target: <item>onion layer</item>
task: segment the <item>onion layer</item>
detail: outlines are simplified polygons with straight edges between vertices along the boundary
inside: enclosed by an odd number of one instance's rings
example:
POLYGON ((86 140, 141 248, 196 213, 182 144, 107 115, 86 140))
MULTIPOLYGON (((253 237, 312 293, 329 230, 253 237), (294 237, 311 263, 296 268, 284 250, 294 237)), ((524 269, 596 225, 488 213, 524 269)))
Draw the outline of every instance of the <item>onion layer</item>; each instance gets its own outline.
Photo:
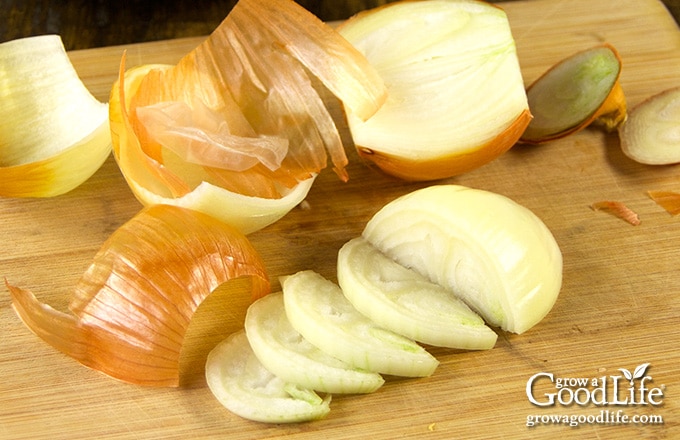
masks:
POLYGON ((290 0, 241 0, 208 39, 174 66, 145 66, 125 72, 124 57, 118 83, 112 90, 110 119, 116 159, 134 193, 144 204, 159 203, 176 204, 208 212, 246 232, 257 230, 281 217, 304 198, 316 175, 325 167, 328 153, 340 178, 346 180, 347 159, 335 124, 307 73, 306 68, 360 117, 370 117, 383 102, 385 93, 382 80, 361 54, 331 28, 290 0))
POLYGON ((631 110, 626 121, 619 128, 619 133, 622 150, 626 156, 640 163, 651 165, 666 165, 680 162, 680 86, 659 93, 647 99, 636 106, 631 110))
POLYGON ((464 173, 487 163, 511 148, 519 138, 531 119, 513 37, 506 14, 502 9, 483 2, 466 0, 441 1, 401 1, 359 13, 337 29, 363 53, 383 78, 388 88, 388 99, 373 117, 363 122, 351 109, 347 111, 350 130, 359 155, 385 172, 406 180, 434 180, 464 173))
POLYGON ((45 35, 10 41, 0 44, 0 62, 2 78, 0 85, 0 185, 0 196, 11 197, 50 197, 65 193, 80 185, 99 169, 112 150, 107 115, 107 104, 99 102, 91 95, 78 76, 58 35, 45 35))
POLYGON ((620 55, 611 44, 603 44, 575 54, 554 65, 532 84, 527 90, 529 106, 534 117, 520 140, 529 144, 537 144, 560 138, 576 132, 595 122, 600 124, 609 130, 614 130, 626 119, 627 109, 625 97, 620 82, 622 63, 620 55))
POLYGON ((239 232, 207 215, 186 209, 164 205, 157 205, 143 210, 121 227, 107 240, 77 284, 69 307, 72 314, 60 312, 41 302, 29 291, 6 283, 11 294, 15 311, 29 329, 48 343, 84 365, 126 382, 154 386, 178 386, 180 353, 185 334, 194 313, 202 301, 220 284, 241 277, 250 277, 252 281, 252 297, 257 299, 269 292, 269 284, 263 262, 246 237, 239 232))

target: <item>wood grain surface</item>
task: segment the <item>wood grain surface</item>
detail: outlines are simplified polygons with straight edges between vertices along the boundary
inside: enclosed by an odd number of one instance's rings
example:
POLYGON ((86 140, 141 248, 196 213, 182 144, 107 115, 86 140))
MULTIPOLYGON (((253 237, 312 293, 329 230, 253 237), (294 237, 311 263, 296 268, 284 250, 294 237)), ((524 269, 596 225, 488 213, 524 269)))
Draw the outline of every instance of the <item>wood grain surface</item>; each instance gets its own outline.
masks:
MULTIPOLYGON (((521 336, 501 333, 495 349, 476 353, 432 348, 441 365, 432 377, 421 379, 388 379, 385 386, 372 395, 334 397, 330 415, 322 421, 291 425, 268 425, 242 420, 219 405, 205 385, 202 366, 209 349, 241 325, 248 297, 243 286, 222 287, 203 304, 192 322, 182 359, 183 386, 177 389, 153 389, 124 384, 86 368, 54 350, 28 331, 14 314, 6 288, 0 292, 0 439, 272 439, 287 436, 291 439, 520 439, 529 438, 680 439, 680 273, 679 266, 680 219, 670 216, 647 197, 646 190, 680 190, 678 166, 650 167, 631 162, 621 153, 617 136, 590 129, 540 147, 517 146, 489 165, 449 181, 505 194, 534 211, 551 228, 564 254, 564 285, 554 309, 540 324, 521 336), (646 386, 661 390, 660 404, 619 403, 601 406, 590 403, 541 407, 530 402, 525 389, 530 378, 541 371, 561 378, 611 379, 648 362, 646 386), (591 419, 603 413, 663 419, 663 423, 587 422, 578 427, 549 423, 527 428, 527 416, 571 416, 591 419), (592 203, 603 200, 620 200, 639 213, 642 224, 634 227, 608 214, 590 209, 592 203)), ((680 31, 663 4, 657 0, 542 0, 504 2, 515 36, 525 80, 529 83, 555 62, 575 52, 608 40, 620 50, 624 63, 622 84, 631 106, 664 89, 680 84, 680 31)), ((89 181, 70 193, 49 200, 0 199, 0 276, 19 286, 32 289, 41 300, 65 311, 72 289, 103 241, 140 209, 111 158, 89 181)), ((343 243, 359 234, 368 219, 387 201, 427 184, 409 184, 385 177, 363 165, 353 151, 339 109, 330 99, 350 155, 350 181, 343 185, 330 170, 322 172, 304 204, 275 224, 250 236, 266 263, 276 289, 279 276, 311 268, 334 280, 336 253, 343 243)), ((128 65, 158 62, 172 63, 201 42, 201 37, 74 51, 69 55, 88 88, 100 99, 106 101, 124 48, 128 51, 128 65)), ((535 390, 538 397, 557 390, 545 378, 535 390)), ((619 389, 625 395, 629 386, 622 379, 619 389)))

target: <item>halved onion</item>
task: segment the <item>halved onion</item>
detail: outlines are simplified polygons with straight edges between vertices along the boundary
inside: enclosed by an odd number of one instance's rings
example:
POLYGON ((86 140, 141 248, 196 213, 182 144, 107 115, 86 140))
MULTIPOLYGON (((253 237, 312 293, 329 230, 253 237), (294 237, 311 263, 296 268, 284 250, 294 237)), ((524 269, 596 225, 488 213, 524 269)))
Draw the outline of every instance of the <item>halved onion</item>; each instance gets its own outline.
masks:
POLYGON ((553 307, 562 285, 562 256, 559 246, 549 229, 532 211, 508 198, 492 192, 455 185, 436 185, 421 189, 397 198, 380 209, 367 224, 361 236, 382 253, 402 265, 420 273, 431 281, 448 289, 482 316, 487 323, 518 334, 526 331, 542 320, 553 307))
POLYGON ((538 144, 573 134, 594 122, 602 125, 608 130, 614 130, 626 119, 627 109, 625 96, 620 83, 622 60, 617 50, 610 44, 603 44, 577 53, 556 64, 528 87, 527 92, 530 109, 534 117, 521 138, 522 143, 538 144))
POLYGON ((0 197, 49 197, 63 194, 80 185, 99 169, 112 150, 107 116, 108 106, 93 97, 78 76, 58 35, 45 35, 14 40, 0 44, 0 153, 0 197))
POLYGON ((351 109, 347 110, 349 127, 359 155, 385 172, 406 180, 431 180, 444 178, 470 171, 496 158, 514 145, 531 119, 513 37, 506 14, 502 9, 483 2, 466 0, 427 1, 396 2, 357 14, 339 27, 338 31, 361 51, 384 79, 388 89, 387 101, 374 116, 364 121, 351 109))
POLYGON ((126 382, 154 386, 178 386, 180 353, 186 331, 194 313, 202 301, 220 284, 241 277, 250 277, 253 300, 269 293, 269 283, 262 260, 244 235, 232 228, 205 214, 169 205, 156 205, 144 209, 121 227, 106 241, 76 286, 69 308, 72 313, 60 312, 41 302, 29 291, 6 283, 11 293, 14 309, 29 329, 51 345, 84 365, 126 382))
POLYGON ((291 0, 241 0, 208 39, 174 66, 146 65, 126 72, 123 59, 118 83, 112 88, 110 116, 115 158, 136 196, 144 204, 160 203, 177 204, 210 213, 248 233, 268 225, 282 216, 303 199, 317 174, 326 167, 327 151, 340 178, 346 180, 347 159, 335 124, 307 73, 307 69, 360 117, 370 117, 382 103, 386 94, 382 80, 361 54, 332 29, 291 0))
POLYGON ((629 112, 627 120, 619 128, 619 133, 622 150, 626 156, 640 163, 651 165, 663 165, 680 163, 680 86, 659 93, 647 99, 636 106, 629 112))

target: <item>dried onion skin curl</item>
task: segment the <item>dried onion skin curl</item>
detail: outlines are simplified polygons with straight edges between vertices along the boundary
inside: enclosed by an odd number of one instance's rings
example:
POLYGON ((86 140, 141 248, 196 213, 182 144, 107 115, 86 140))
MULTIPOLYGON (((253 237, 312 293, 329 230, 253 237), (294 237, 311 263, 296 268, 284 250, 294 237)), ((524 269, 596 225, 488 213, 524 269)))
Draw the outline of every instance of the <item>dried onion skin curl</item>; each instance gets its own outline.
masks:
POLYGON ((194 211, 167 205, 155 205, 143 210, 113 233, 103 245, 77 284, 69 306, 71 313, 60 312, 39 301, 31 291, 14 286, 5 281, 12 297, 12 307, 29 329, 49 344, 86 366, 125 382, 150 386, 179 386, 179 360, 184 337, 193 315, 203 300, 222 283, 241 277, 250 277, 253 300, 269 293, 269 283, 262 260, 244 235, 210 216, 194 211))

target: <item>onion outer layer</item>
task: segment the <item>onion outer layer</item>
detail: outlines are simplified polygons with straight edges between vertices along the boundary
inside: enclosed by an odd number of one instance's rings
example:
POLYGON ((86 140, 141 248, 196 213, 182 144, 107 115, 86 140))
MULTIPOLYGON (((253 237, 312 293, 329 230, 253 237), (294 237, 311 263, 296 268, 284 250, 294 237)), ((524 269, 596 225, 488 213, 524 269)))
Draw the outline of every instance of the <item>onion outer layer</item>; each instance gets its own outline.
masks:
POLYGON ((51 345, 84 365, 126 382, 152 386, 178 386, 180 353, 185 334, 194 313, 202 301, 220 284, 241 277, 250 277, 253 300, 269 293, 269 282, 261 259, 246 237, 239 232, 207 215, 194 211, 166 205, 156 205, 143 210, 117 230, 104 244, 76 286, 69 308, 72 313, 60 312, 39 301, 31 291, 6 284, 11 294, 13 308, 30 330, 51 345))
POLYGON ((14 40, 0 44, 0 63, 3 80, 0 88, 0 197, 52 197, 68 192, 80 185, 99 169, 111 152, 111 144, 107 116, 107 104, 100 102, 93 97, 79 78, 58 35, 45 35, 14 40))
MULTIPOLYGON (((312 73, 347 106, 365 118, 373 114, 384 100, 385 93, 383 81, 362 55, 335 31, 291 0, 241 0, 207 40, 173 66, 143 66, 126 72, 123 56, 118 84, 112 89, 110 115, 114 152, 122 171, 139 200, 144 204, 159 203, 178 204, 205 211, 207 206, 213 207, 210 213, 248 233, 261 228, 277 220, 303 199, 317 174, 326 166, 327 154, 331 158, 336 172, 343 181, 348 178, 345 168, 347 160, 338 131, 318 92, 314 88, 305 68, 312 73), (240 142, 272 140, 278 147, 287 143, 288 152, 277 169, 267 168, 263 162, 243 170, 206 166, 174 156, 136 111, 147 110, 159 104, 189 108, 201 135, 210 138, 215 134, 215 122, 222 118, 220 133, 226 131, 240 142)), ((215 148, 208 146, 206 151, 216 155, 215 148)))

